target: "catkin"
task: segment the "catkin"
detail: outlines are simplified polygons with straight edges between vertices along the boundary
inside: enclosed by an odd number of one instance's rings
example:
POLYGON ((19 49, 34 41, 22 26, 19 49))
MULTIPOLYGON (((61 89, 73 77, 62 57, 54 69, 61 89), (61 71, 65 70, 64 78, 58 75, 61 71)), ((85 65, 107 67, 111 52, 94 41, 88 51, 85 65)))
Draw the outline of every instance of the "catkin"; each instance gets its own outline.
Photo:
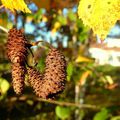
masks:
POLYGON ((47 97, 52 97, 57 94, 63 91, 65 86, 66 76, 66 63, 64 55, 57 49, 56 48, 52 48, 49 52, 47 56, 46 60, 45 64, 46 63, 45 71, 43 79, 44 80, 44 84, 41 91, 43 91, 44 89, 46 96, 47 97))
POLYGON ((22 94, 24 86, 24 82, 26 69, 24 65, 17 63, 13 64, 12 65, 12 82, 13 88, 15 92, 15 93, 19 95, 20 94, 22 94))
POLYGON ((18 30, 14 28, 13 28, 9 30, 7 44, 7 55, 11 62, 14 63, 24 63, 26 59, 27 55, 27 49, 26 45, 27 41, 22 31, 23 30, 18 30))
POLYGON ((25 37, 25 35, 24 35, 22 30, 18 30, 15 28, 13 28, 9 30, 7 44, 7 50, 6 48, 7 55, 11 62, 12 66, 12 76, 13 82, 12 80, 13 86, 13 88, 16 93, 17 94, 21 94, 23 90, 24 84, 25 75, 26 69, 25 64, 27 56, 27 49, 26 45, 27 41, 25 37))

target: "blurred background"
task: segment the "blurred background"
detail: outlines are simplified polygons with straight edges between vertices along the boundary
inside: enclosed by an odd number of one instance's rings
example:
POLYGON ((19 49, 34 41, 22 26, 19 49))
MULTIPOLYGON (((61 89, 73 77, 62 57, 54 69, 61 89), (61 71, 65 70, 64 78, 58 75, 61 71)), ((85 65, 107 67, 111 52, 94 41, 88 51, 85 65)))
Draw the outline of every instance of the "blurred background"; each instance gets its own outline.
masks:
MULTIPOLYGON (((0 120, 120 120, 120 97, 119 93, 120 89, 120 76, 119 78, 120 70, 120 21, 118 21, 114 27, 110 31, 106 39, 102 41, 96 36, 95 36, 90 28, 84 26, 81 21, 78 17, 77 12, 77 8, 79 1, 77 0, 25 0, 33 14, 27 14, 18 11, 14 13, 4 8, 0 9, 0 28, 3 27, 8 30, 14 27, 20 29, 24 29, 27 38, 29 42, 33 42, 41 40, 44 40, 50 43, 57 48, 62 51, 66 58, 67 64, 67 79, 66 86, 64 92, 59 95, 55 100, 44 100, 36 97, 30 87, 26 79, 26 87, 24 91, 24 94, 20 96, 16 96, 11 85, 11 66, 6 56, 6 49, 7 33, 0 29, 0 120)), ((35 59, 38 63, 37 68, 42 72, 44 71, 46 54, 47 54, 47 50, 40 45, 31 48, 35 56, 35 59)), ((27 57, 29 64, 32 64, 32 57, 31 55, 27 57)))

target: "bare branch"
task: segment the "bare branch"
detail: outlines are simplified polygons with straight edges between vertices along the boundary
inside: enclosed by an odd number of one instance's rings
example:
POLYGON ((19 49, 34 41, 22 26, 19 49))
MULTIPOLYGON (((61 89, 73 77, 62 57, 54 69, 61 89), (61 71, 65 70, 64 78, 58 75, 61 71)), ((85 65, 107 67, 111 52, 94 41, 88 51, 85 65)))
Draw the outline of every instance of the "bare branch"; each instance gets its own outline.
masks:
POLYGON ((68 102, 59 101, 47 99, 38 98, 33 96, 30 97, 26 95, 24 96, 22 96, 17 99, 16 97, 15 102, 17 100, 24 101, 28 99, 32 99, 30 100, 34 99, 35 101, 44 102, 45 102, 57 105, 64 106, 74 107, 81 108, 93 109, 98 110, 102 107, 94 105, 87 104, 83 104, 68 102))
POLYGON ((62 102, 53 100, 49 100, 37 98, 38 102, 39 101, 45 102, 58 105, 63 106, 68 106, 81 108, 85 108, 96 109, 100 109, 100 107, 94 105, 86 104, 73 103, 69 102, 62 102))
POLYGON ((0 29, 6 33, 8 34, 8 30, 2 26, 0 26, 0 29))

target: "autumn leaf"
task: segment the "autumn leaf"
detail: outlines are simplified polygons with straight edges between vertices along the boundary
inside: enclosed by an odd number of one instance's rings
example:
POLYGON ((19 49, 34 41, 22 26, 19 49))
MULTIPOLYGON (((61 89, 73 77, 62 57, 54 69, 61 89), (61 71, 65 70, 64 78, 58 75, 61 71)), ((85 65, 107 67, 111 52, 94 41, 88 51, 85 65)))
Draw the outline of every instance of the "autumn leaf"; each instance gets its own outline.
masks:
POLYGON ((105 39, 107 35, 110 30, 114 25, 116 22, 116 21, 120 19, 120 4, 119 0, 80 0, 78 8, 78 12, 79 18, 81 18, 84 24, 88 26, 93 29, 94 33, 98 35, 101 39, 105 39))
POLYGON ((75 61, 76 63, 87 62, 93 62, 93 59, 88 58, 84 56, 79 55, 75 61))
POLYGON ((31 13, 31 12, 25 3, 24 0, 1 0, 1 1, 4 6, 12 11, 16 10, 20 10, 26 13, 31 13))
POLYGON ((84 72, 81 77, 79 81, 79 85, 84 85, 86 82, 87 77, 93 73, 89 70, 88 70, 84 72))

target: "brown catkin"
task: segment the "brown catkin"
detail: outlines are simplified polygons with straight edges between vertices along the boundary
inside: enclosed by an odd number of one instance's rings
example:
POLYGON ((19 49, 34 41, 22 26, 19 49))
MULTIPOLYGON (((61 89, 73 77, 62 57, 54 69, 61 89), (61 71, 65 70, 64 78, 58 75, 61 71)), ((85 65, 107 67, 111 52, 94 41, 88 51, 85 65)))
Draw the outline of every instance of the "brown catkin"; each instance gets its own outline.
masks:
POLYGON ((63 91, 65 86, 66 74, 66 61, 64 56, 58 49, 54 48, 52 48, 49 52, 46 59, 46 66, 43 81, 44 79, 44 84, 42 88, 45 91, 46 97, 52 97, 56 94, 63 91))
POLYGON ((31 68, 28 68, 28 71, 29 81, 35 92, 38 97, 45 98, 50 98, 55 97, 55 95, 63 91, 65 86, 66 74, 66 63, 65 58, 61 52, 55 48, 52 48, 49 52, 47 56, 46 60, 45 64, 46 63, 45 71, 43 75, 39 74, 41 73, 35 69, 31 68))
POLYGON ((15 28, 13 28, 9 30, 7 44, 7 55, 11 62, 14 63, 21 63, 25 62, 27 54, 27 50, 26 45, 27 41, 25 37, 25 35, 24 35, 22 30, 18 30, 15 28))
POLYGON ((23 90, 24 84, 24 82, 26 70, 25 64, 27 56, 27 46, 26 48, 27 41, 24 34, 22 30, 18 30, 15 28, 11 28, 13 29, 10 29, 8 33, 7 48, 7 55, 10 60, 12 64, 12 75, 13 83, 12 81, 14 92, 15 90, 16 94, 21 94, 23 90))
POLYGON ((30 84, 34 91, 37 96, 40 97, 44 98, 44 93, 41 93, 40 90, 43 84, 42 75, 39 71, 32 67, 29 67, 27 70, 28 75, 28 79, 30 84))
POLYGON ((19 63, 15 63, 15 65, 13 62, 12 67, 12 79, 13 81, 12 82, 13 88, 16 94, 18 94, 18 95, 22 93, 24 86, 24 82, 26 69, 25 66, 19 63))

